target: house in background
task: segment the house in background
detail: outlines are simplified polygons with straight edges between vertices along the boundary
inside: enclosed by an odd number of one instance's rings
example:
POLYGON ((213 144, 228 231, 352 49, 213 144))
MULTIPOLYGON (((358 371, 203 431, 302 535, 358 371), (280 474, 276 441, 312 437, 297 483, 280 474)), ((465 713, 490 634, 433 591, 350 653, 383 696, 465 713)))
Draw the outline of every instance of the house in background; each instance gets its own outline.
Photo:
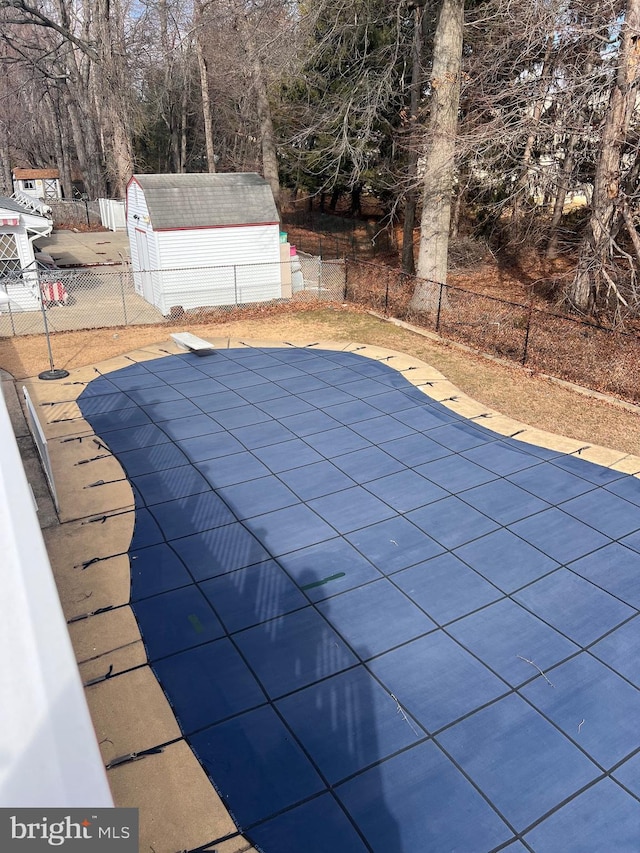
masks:
POLYGON ((13 198, 0 197, 0 287, 9 295, 11 311, 40 310, 39 281, 35 259, 33 241, 39 237, 49 236, 53 228, 53 221, 43 214, 35 211, 33 206, 25 204, 13 198))
POLYGON ((176 310, 269 301, 290 295, 290 269, 288 245, 281 245, 279 218, 269 184, 256 173, 217 173, 213 174, 174 174, 134 175, 128 184, 126 198, 126 219, 136 291, 166 316, 176 310))
POLYGON ((14 168, 13 173, 13 180, 14 190, 24 193, 38 199, 53 201, 60 200, 62 196, 59 169, 46 169, 14 168))

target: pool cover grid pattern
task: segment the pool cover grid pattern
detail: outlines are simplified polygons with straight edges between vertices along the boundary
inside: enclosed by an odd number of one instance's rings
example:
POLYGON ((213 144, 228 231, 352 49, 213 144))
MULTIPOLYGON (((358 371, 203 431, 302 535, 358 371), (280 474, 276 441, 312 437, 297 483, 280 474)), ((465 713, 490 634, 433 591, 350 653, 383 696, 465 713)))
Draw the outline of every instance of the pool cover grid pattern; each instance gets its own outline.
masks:
POLYGON ((83 415, 119 459, 135 491, 136 517, 131 551, 131 602, 152 667, 189 743, 245 836, 263 851, 396 851, 433 850, 636 851, 640 846, 640 616, 640 480, 582 460, 503 437, 430 399, 387 364, 347 352, 288 347, 268 349, 247 348, 220 350, 207 359, 188 354, 137 363, 91 382, 78 400, 83 415))

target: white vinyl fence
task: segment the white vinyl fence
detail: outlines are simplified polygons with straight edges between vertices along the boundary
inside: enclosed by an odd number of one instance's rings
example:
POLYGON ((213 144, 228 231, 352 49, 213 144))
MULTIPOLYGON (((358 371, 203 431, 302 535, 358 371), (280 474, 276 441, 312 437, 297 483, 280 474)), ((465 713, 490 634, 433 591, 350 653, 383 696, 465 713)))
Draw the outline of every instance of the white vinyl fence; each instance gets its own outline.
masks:
POLYGON ((44 472, 57 510, 59 506, 50 456, 46 437, 35 408, 26 388, 23 385, 23 393, 25 400, 28 417, 27 419, 32 436, 41 461, 44 472))
POLYGON ((121 200, 107 199, 100 198, 98 200, 102 225, 112 231, 125 230, 126 226, 125 209, 125 202, 121 200))

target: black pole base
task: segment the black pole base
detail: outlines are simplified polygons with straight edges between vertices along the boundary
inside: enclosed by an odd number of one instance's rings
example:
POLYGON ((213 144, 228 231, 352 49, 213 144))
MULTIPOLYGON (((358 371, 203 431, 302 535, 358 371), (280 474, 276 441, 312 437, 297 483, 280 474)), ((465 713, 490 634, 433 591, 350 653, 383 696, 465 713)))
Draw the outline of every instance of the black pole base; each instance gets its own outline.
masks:
POLYGON ((38 378, 42 380, 56 380, 64 378, 70 376, 69 372, 63 369, 51 369, 42 372, 38 374, 38 378))

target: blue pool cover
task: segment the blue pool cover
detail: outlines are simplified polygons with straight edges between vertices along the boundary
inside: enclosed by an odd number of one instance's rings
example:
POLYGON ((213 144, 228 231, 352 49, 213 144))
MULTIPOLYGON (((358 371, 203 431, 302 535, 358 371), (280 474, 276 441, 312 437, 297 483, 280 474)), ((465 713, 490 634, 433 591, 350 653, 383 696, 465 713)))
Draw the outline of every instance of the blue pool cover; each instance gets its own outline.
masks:
POLYGON ((433 401, 385 363, 342 351, 242 348, 222 350, 207 358, 184 353, 135 364, 91 381, 78 400, 83 415, 120 461, 135 492, 136 518, 131 548, 131 600, 150 662, 187 740, 243 833, 264 853, 414 853, 418 851, 620 853, 640 850, 640 480, 577 458, 505 438, 433 401))

